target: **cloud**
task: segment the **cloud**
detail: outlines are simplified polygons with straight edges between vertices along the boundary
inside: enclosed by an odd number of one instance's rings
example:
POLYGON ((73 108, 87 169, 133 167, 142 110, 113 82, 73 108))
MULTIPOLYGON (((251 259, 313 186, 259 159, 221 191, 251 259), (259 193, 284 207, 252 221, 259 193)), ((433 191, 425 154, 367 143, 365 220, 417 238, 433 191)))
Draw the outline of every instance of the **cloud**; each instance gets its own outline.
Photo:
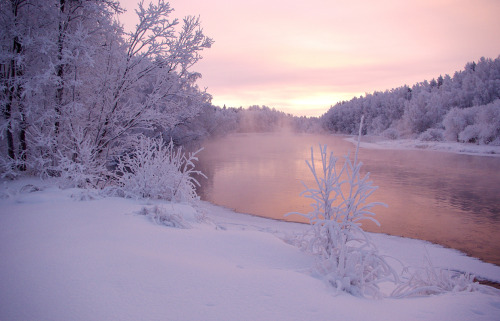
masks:
MULTIPOLYGON (((411 85, 420 81, 462 69, 466 62, 477 60, 482 56, 496 58, 500 52, 500 20, 497 16, 500 11, 500 1, 496 0, 381 0, 377 1, 365 0, 290 0, 285 2, 278 0, 256 0, 250 1, 228 0, 170 0, 176 17, 182 17, 189 14, 201 16, 204 32, 215 40, 214 47, 203 53, 204 59, 193 68, 203 74, 199 87, 208 87, 208 91, 214 96, 214 103, 246 106, 256 104, 265 104, 271 107, 294 108, 311 106, 316 109, 326 108, 340 100, 367 92, 389 89, 406 84, 411 85)), ((135 0, 121 0, 130 10, 135 0)))

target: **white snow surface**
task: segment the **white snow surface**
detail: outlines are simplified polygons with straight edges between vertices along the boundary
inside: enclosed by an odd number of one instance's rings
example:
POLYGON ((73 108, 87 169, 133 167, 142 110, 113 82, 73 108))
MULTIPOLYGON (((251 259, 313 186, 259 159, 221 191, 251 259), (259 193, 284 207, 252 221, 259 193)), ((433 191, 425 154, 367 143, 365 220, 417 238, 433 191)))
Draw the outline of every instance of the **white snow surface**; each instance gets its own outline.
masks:
MULTIPOLYGON (((457 292, 431 296, 401 299, 388 298, 370 299, 356 297, 346 293, 337 293, 312 271, 315 261, 313 256, 286 242, 291 236, 304 230, 308 225, 266 219, 242 214, 204 202, 195 206, 157 201, 135 200, 99 196, 97 191, 58 188, 53 182, 21 179, 13 182, 3 182, 0 188, 0 320, 385 320, 500 320, 500 296, 497 291, 457 292), (150 216, 140 215, 141 209, 156 207, 184 217, 192 227, 188 229, 174 228, 158 224, 150 216)), ((399 269, 397 259, 406 265, 420 265, 427 251, 434 265, 471 273, 483 278, 500 282, 500 267, 468 257, 459 252, 422 241, 370 233, 382 253, 394 257, 394 266, 399 269)))
MULTIPOLYGON (((360 145, 362 148, 377 149, 393 149, 406 150, 410 149, 427 150, 446 152, 450 152, 460 154, 465 154, 479 156, 489 156, 500 157, 500 146, 492 145, 483 145, 468 143, 451 142, 447 141, 440 142, 434 141, 424 141, 416 139, 401 139, 391 140, 378 136, 363 136, 360 145)), ((351 136, 345 139, 353 144, 357 144, 357 136, 351 136)))

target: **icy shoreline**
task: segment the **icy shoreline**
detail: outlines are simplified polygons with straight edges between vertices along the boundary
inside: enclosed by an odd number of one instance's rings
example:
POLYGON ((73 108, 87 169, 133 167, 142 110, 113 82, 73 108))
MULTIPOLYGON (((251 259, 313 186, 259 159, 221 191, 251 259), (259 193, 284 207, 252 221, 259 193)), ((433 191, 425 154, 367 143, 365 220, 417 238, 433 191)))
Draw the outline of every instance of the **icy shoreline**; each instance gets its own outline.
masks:
MULTIPOLYGON (((335 316, 343 320, 420 320, 496 320, 500 312, 500 296, 481 292, 456 292, 419 298, 369 300, 343 293, 337 294, 311 270, 314 265, 314 257, 287 243, 294 235, 303 231, 308 225, 274 220, 239 213, 202 201, 195 206, 158 201, 136 200, 100 196, 96 190, 60 189, 50 182, 22 179, 14 182, 2 182, 0 189, 0 279, 0 320, 110 320, 219 320, 223 319, 240 320, 276 319, 285 320, 325 320, 335 316), (140 213, 156 207, 182 217, 191 228, 185 229, 167 227, 140 213)), ((435 266, 472 273, 479 277, 500 282, 500 267, 466 256, 460 252, 423 241, 370 233, 381 254, 390 256, 395 268, 401 270, 402 265, 420 266, 427 252, 435 266)))
MULTIPOLYGON (((469 143, 447 142, 427 141, 423 141, 415 139, 403 139, 391 140, 378 136, 362 136, 360 147, 364 148, 373 149, 390 149, 413 150, 428 150, 478 156, 500 157, 500 146, 478 145, 469 143)), ((349 136, 344 139, 354 144, 357 144, 357 136, 349 136)))

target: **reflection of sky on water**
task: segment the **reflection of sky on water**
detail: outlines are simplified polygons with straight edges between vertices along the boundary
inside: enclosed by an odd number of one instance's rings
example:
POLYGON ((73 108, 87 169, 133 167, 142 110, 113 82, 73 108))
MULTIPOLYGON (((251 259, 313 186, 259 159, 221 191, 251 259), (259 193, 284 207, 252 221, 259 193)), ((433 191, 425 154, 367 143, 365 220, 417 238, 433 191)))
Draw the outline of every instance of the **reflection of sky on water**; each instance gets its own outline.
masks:
MULTIPOLYGON (((423 239, 453 247, 500 265, 500 238, 498 231, 500 227, 500 158, 459 155, 444 152, 371 150, 361 149, 359 158, 363 163, 362 171, 371 173, 370 178, 378 188, 369 201, 379 201, 388 204, 388 208, 378 206, 372 209, 382 226, 378 227, 370 222, 363 223, 364 228, 370 231, 423 239)), ((304 159, 310 159, 310 147, 314 146, 315 156, 319 158, 318 143, 327 144, 341 164, 343 155, 349 153, 353 156, 355 146, 336 136, 269 134, 246 134, 232 136, 207 144, 200 157, 202 169, 209 177, 203 188, 202 198, 238 211, 272 218, 303 221, 299 216, 282 217, 289 212, 299 212, 306 213, 311 210, 310 200, 298 195, 304 190, 301 180, 311 187, 315 184, 304 159)))

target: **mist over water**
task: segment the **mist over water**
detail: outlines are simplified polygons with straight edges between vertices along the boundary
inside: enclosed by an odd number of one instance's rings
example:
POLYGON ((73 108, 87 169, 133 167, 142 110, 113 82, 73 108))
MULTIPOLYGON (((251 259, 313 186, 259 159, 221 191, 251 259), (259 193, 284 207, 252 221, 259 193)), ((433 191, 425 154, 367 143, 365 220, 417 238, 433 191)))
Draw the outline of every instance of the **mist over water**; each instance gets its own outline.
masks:
MULTIPOLYGON (((359 159, 363 164, 362 173, 370 172, 370 178, 379 188, 368 201, 386 202, 388 208, 378 206, 373 208, 381 228, 369 221, 363 222, 363 228, 368 231, 421 239, 458 249, 486 261, 500 265, 500 158, 474 156, 422 150, 373 150, 360 148, 359 159)), ((311 187, 315 187, 314 179, 304 160, 310 159, 310 147, 314 148, 315 158, 319 158, 319 144, 328 144, 328 151, 333 151, 341 166, 343 156, 348 154, 354 157, 355 147, 340 136, 281 133, 261 133, 237 134, 206 143, 204 151, 200 155, 200 168, 208 176, 208 180, 202 180, 202 199, 245 213, 291 221, 306 222, 305 218, 295 215, 284 217, 285 213, 294 212, 306 213, 312 210, 309 199, 298 195, 305 189, 300 181, 311 187)))

